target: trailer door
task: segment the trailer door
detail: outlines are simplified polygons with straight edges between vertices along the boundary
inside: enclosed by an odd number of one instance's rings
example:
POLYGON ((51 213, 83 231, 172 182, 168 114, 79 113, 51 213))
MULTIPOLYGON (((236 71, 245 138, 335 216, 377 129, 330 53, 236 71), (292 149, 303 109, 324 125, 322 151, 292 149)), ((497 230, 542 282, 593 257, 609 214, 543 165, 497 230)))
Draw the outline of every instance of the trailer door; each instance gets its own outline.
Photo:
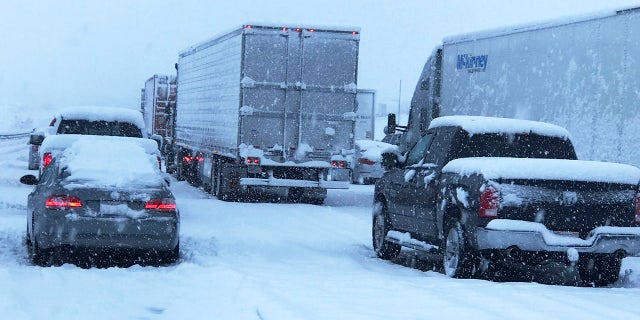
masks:
POLYGON ((304 30, 302 34, 302 82, 304 86, 301 91, 300 104, 300 120, 298 140, 300 145, 307 145, 315 151, 338 151, 353 148, 353 134, 355 117, 358 45, 358 35, 354 33, 304 30))

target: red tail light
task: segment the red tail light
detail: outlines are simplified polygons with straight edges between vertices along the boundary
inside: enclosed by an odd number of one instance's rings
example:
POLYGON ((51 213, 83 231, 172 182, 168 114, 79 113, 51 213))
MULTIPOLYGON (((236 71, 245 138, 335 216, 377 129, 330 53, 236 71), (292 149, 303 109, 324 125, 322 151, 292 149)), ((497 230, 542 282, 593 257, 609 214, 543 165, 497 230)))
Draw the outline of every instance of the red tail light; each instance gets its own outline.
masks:
POLYGON ((158 165, 160 170, 162 170, 161 161, 161 157, 158 156, 157 159, 158 165))
POLYGON ((347 165, 348 164, 344 161, 332 161, 331 164, 332 168, 333 167, 345 168, 347 165))
POLYGON ((639 192, 636 196, 635 211, 634 223, 638 225, 640 225, 640 194, 639 192))
POLYGON ((376 164, 376 162, 369 159, 363 158, 359 158, 358 161, 359 163, 368 165, 372 165, 376 164))
POLYGON ((247 157, 246 159, 246 163, 249 164, 259 165, 260 163, 260 158, 258 157, 247 157))
POLYGON ((332 167, 337 167, 338 166, 338 162, 336 161, 332 161, 331 164, 332 167))
POLYGON ((151 210, 166 211, 175 211, 176 209, 176 205, 174 199, 168 198, 162 198, 158 199, 152 199, 148 201, 145 205, 145 209, 151 210))
POLYGON ((193 157, 189 156, 184 156, 183 159, 184 162, 188 164, 189 163, 193 160, 193 157))
POLYGON ((480 217, 487 218, 495 218, 498 216, 499 196, 500 196, 499 192, 496 188, 489 186, 483 191, 480 197, 480 206, 478 214, 480 217))
POLYGON ((52 156, 51 153, 45 153, 43 156, 43 168, 45 168, 50 164, 52 160, 52 156))
POLYGON ((59 195, 53 195, 46 198, 45 207, 48 209, 60 210, 64 210, 72 208, 77 208, 82 207, 82 203, 80 199, 75 196, 59 195))

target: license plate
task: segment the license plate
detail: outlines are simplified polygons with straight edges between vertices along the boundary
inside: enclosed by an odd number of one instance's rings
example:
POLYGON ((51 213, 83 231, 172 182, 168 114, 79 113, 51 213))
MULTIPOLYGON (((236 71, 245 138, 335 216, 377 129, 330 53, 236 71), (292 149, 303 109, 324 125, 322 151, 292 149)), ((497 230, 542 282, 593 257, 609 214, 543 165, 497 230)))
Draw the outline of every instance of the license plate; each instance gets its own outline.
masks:
POLYGON ((125 215, 129 211, 129 207, 126 203, 116 202, 101 202, 100 205, 100 214, 105 215, 125 215))

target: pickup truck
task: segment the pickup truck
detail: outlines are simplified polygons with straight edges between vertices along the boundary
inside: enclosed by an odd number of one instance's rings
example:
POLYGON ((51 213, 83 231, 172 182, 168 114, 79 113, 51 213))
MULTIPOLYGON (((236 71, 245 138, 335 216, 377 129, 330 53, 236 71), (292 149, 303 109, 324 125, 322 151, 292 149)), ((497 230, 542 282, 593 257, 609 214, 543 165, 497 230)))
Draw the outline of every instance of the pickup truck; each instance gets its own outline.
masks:
POLYGON ((564 128, 547 123, 512 119, 471 116, 447 116, 432 120, 426 132, 406 154, 383 153, 383 165, 389 170, 375 185, 372 231, 373 247, 378 257, 390 260, 398 256, 402 246, 441 260, 445 276, 459 278, 477 277, 486 272, 509 272, 514 263, 534 267, 553 262, 564 262, 576 268, 582 282, 600 286, 608 285, 618 280, 622 258, 640 253, 640 196, 639 192, 640 169, 630 165, 578 160, 568 132, 564 128))

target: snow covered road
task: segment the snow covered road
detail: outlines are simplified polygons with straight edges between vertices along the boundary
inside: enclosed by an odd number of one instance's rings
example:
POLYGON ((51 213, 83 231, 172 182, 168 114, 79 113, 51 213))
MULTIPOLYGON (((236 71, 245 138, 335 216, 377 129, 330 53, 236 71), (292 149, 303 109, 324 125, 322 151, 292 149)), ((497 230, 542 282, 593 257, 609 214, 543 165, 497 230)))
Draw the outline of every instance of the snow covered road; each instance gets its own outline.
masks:
POLYGON ((266 203, 229 203, 220 201, 198 189, 174 180, 172 186, 181 214, 181 262, 173 266, 85 269, 70 264, 47 268, 32 266, 28 263, 24 241, 26 198, 31 188, 17 183, 20 176, 27 173, 27 146, 24 139, 0 140, 0 303, 0 318, 9 319, 380 319, 433 319, 444 318, 467 319, 638 319, 640 315, 640 258, 626 258, 622 267, 631 273, 612 288, 590 288, 529 283, 498 283, 481 280, 454 280, 432 271, 424 271, 376 259, 370 240, 372 186, 354 186, 349 190, 331 191, 325 205, 266 203))

